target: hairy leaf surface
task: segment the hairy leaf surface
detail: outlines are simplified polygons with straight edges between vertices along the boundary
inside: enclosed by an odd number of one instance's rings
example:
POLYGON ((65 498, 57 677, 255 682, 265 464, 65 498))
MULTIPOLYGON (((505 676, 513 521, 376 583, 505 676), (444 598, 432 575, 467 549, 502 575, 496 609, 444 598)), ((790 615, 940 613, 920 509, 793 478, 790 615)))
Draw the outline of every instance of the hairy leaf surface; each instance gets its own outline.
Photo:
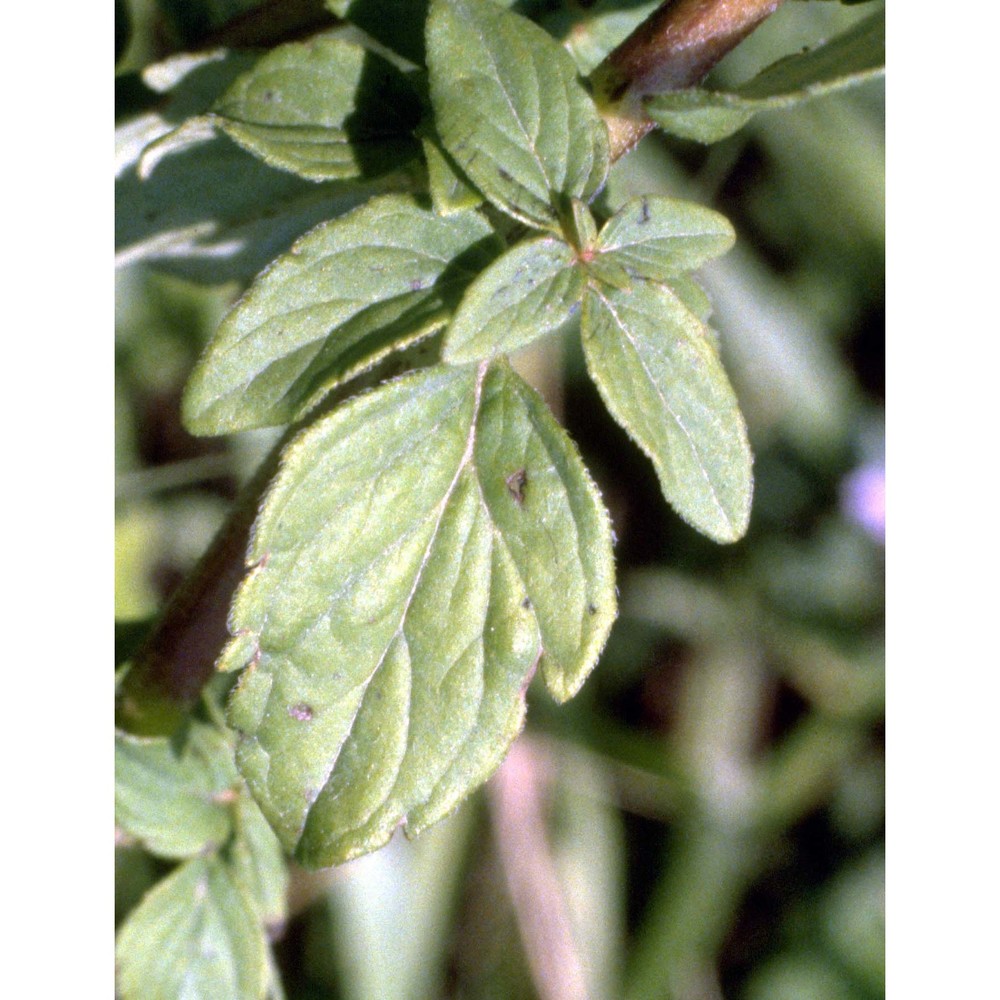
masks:
POLYGON ((473 211, 442 218, 407 196, 387 196, 371 200, 364 206, 307 234, 260 277, 224 320, 187 385, 184 401, 184 421, 194 433, 211 434, 288 422, 300 415, 329 389, 375 364, 380 358, 443 326, 468 282, 498 251, 500 245, 486 222, 473 211))
POLYGON ((630 200, 603 227, 594 246, 597 255, 590 266, 593 273, 600 275, 602 265, 606 262, 622 267, 632 276, 658 281, 666 281, 694 269, 731 248, 736 237, 731 224, 722 215, 696 204, 669 198, 650 195, 630 200))
POLYGON ((442 215, 449 215, 459 211, 475 208, 482 203, 483 199, 481 195, 460 172, 457 167, 440 144, 440 140, 434 135, 423 135, 421 139, 427 166, 429 191, 435 210, 442 215))
POLYGON ((235 836, 231 851, 233 873, 237 883, 256 910, 261 921, 267 928, 281 928, 287 916, 288 866, 279 841, 254 800, 244 792, 235 805, 235 836))
POLYGON ((549 690, 561 701, 573 695, 593 667, 616 612, 608 518, 575 448, 541 401, 502 361, 489 368, 434 366, 357 398, 313 425, 290 448, 254 531, 251 572, 237 594, 230 621, 236 635, 222 658, 223 670, 248 665, 230 702, 230 722, 241 734, 236 761, 284 846, 310 866, 332 865, 384 844, 401 822, 413 834, 445 815, 496 768, 523 723, 525 688, 539 663, 549 690))
POLYGON ((160 857, 174 859, 189 857, 225 843, 232 829, 231 808, 220 796, 232 788, 238 779, 233 763, 232 747, 221 734, 207 726, 195 724, 183 750, 179 753, 168 738, 142 738, 119 732, 115 733, 115 821, 120 828, 137 839, 152 853, 160 857))
POLYGON ((486 0, 432 0, 428 22, 428 60, 431 98, 437 127, 445 147, 485 196, 514 217, 536 227, 558 229, 558 203, 573 196, 589 201, 605 183, 609 162, 607 131, 567 52, 537 25, 486 0))
POLYGON ((732 542, 746 533, 752 490, 751 454, 737 401, 706 328, 669 287, 638 280, 630 292, 605 287, 589 289, 584 299, 582 322, 583 342, 588 368, 611 413, 652 459, 666 499, 693 526, 719 542, 732 542))
POLYGON ((563 325, 579 306, 586 278, 577 262, 575 250, 562 240, 554 237, 540 237, 519 244, 500 257, 470 285, 445 336, 444 358, 451 363, 462 363, 514 350, 563 325))
POLYGON ((255 1000, 264 996, 267 971, 267 945, 260 923, 223 862, 214 856, 189 860, 155 886, 129 916, 118 933, 115 949, 121 1000, 183 1000, 209 997, 213 1000, 255 1000))
POLYGON ((649 116, 665 129, 679 136, 706 143, 718 141, 737 131, 757 112, 793 106, 807 100, 869 81, 885 74, 885 14, 880 11, 827 42, 803 53, 788 56, 769 66, 746 84, 729 91, 717 91, 695 88, 662 94, 646 102, 649 116))
POLYGON ((418 147, 411 133, 420 118, 420 101, 402 73, 386 60, 356 44, 333 38, 318 38, 308 42, 284 44, 257 62, 253 69, 241 76, 214 106, 214 121, 241 146, 273 165, 314 181, 371 176, 393 169, 416 154, 418 147))

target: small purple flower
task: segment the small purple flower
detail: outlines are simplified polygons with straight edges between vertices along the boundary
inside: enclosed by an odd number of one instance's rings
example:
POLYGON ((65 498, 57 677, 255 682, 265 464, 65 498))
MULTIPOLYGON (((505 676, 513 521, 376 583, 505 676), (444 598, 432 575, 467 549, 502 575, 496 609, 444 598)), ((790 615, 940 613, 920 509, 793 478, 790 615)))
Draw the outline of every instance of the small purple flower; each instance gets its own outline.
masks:
POLYGON ((843 480, 841 488, 841 507, 846 517, 859 525, 875 540, 884 544, 885 538, 885 470, 883 462, 861 466, 843 480))

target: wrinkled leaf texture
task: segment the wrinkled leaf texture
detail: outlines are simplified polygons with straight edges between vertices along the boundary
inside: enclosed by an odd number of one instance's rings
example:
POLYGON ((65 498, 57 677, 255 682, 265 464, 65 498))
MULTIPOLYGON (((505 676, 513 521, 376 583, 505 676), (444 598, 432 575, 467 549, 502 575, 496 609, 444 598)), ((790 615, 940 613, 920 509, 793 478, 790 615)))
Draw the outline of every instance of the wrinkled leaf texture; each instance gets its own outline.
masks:
POLYGON ((605 510, 575 448, 534 392, 502 360, 490 366, 434 366, 356 398, 310 427, 290 448, 255 529, 251 571, 235 598, 231 619, 235 635, 220 664, 225 670, 247 666, 231 699, 229 720, 239 733, 237 763, 284 846, 308 866, 331 865, 375 849, 402 823, 412 835, 447 814, 497 767, 523 722, 525 689, 537 666, 558 701, 574 695, 593 666, 616 614, 610 528, 605 510))
POLYGON ((578 76, 572 58, 554 39, 534 23, 487 0, 432 0, 427 29, 427 51, 431 98, 437 130, 447 151, 483 194, 499 208, 528 225, 559 231, 558 205, 574 196, 589 202, 604 185, 609 165, 608 131, 578 76))
POLYGON ((292 422, 330 389, 364 371, 389 354, 444 326, 464 287, 501 247, 487 223, 474 211, 442 218, 407 195, 389 195, 371 200, 353 212, 313 229, 267 269, 227 315, 194 371, 185 390, 183 413, 186 426, 196 434, 214 434, 292 422))

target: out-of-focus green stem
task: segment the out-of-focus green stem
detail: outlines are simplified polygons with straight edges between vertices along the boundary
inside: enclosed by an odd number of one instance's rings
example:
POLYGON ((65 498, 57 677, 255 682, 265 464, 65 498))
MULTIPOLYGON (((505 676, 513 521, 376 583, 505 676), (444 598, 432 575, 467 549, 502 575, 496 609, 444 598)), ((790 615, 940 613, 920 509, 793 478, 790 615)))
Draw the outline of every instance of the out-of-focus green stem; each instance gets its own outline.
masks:
POLYGON ((674 823, 663 875, 648 906, 632 952, 626 1000, 686 1000, 713 995, 716 960, 743 896, 766 862, 766 845, 824 801, 832 784, 863 747, 871 712, 850 710, 858 698, 848 698, 848 710, 835 716, 816 706, 763 761, 753 757, 764 675, 753 648, 728 641, 718 646, 704 661, 693 664, 686 679, 678 752, 686 764, 688 785, 701 790, 700 797, 674 823))
POLYGON ((699 789, 699 799, 675 825, 665 861, 665 870, 649 904, 632 953, 626 992, 628 1000, 688 1000, 712 994, 715 960, 749 880, 757 869, 760 846, 753 826, 755 797, 751 756, 756 739, 765 679, 759 652, 753 645, 731 641, 716 646, 702 660, 693 662, 685 675, 677 743, 693 788, 699 789))

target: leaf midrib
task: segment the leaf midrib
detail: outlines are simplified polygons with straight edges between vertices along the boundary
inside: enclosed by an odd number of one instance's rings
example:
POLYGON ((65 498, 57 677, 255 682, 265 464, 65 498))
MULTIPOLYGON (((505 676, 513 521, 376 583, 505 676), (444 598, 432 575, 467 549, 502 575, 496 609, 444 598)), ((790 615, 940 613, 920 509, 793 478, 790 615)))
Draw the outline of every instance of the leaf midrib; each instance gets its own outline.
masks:
POLYGON ((617 326, 631 346, 649 383, 660 400, 665 411, 681 431, 688 443, 699 470, 708 486, 711 499, 731 532, 735 529, 731 519, 722 504, 709 474, 702 460, 701 453, 683 422, 668 403, 652 375, 639 348, 627 327, 621 320, 617 312, 597 286, 591 288, 611 314, 617 326))
MULTIPOLYGON (((384 664, 389 652, 400 636, 406 641, 404 630, 406 620, 441 528, 445 513, 459 481, 474 452, 475 437, 483 385, 488 367, 487 362, 479 364, 474 391, 474 401, 465 448, 454 475, 442 498, 438 503, 434 526, 420 562, 415 573, 413 582, 401 610, 399 623, 387 642, 368 678, 363 682, 366 692, 372 680, 384 664)), ((307 826, 312 807, 328 784, 341 756, 340 751, 332 759, 307 808, 296 838, 300 840, 307 826)), ((350 737, 365 699, 364 693, 359 700, 347 729, 344 744, 350 737)), ((398 781, 399 769, 393 784, 379 804, 372 809, 362 824, 367 823, 375 812, 391 795, 398 781)), ((407 726, 410 713, 408 708, 406 716, 407 726)), ((410 690, 412 700, 412 684, 410 690)))

